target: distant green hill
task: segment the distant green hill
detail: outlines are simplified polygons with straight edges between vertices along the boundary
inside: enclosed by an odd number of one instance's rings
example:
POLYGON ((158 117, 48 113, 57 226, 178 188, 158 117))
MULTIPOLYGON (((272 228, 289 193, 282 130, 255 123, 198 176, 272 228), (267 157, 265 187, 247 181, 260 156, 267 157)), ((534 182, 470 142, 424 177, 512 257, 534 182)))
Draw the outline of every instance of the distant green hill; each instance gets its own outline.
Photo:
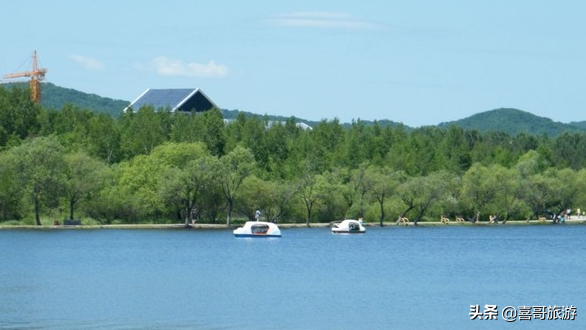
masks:
POLYGON ((108 113, 115 116, 119 116, 123 109, 128 106, 130 102, 121 100, 117 100, 100 96, 95 94, 90 94, 72 89, 60 87, 50 83, 43 83, 41 90, 41 105, 46 108, 55 109, 60 109, 66 104, 71 104, 80 108, 90 110, 94 112, 101 112, 108 113))
POLYGON ((569 125, 580 128, 581 129, 586 130, 586 121, 582 121, 580 122, 570 122, 569 125))
MULTIPOLYGON (((465 129, 471 129, 483 132, 492 131, 501 131, 513 135, 524 133, 534 135, 541 135, 545 134, 554 137, 566 131, 571 132, 586 132, 586 121, 566 123, 555 122, 548 118, 537 116, 525 111, 509 108, 501 108, 480 113, 455 121, 441 123, 436 126, 443 127, 455 125, 465 129)), ((90 94, 67 88, 60 87, 50 83, 42 83, 42 105, 47 108, 60 109, 68 103, 78 107, 96 112, 103 112, 118 116, 121 112, 131 102, 102 97, 95 94, 90 94)), ((235 119, 239 113, 243 113, 247 116, 267 117, 268 120, 277 121, 286 121, 289 117, 274 115, 261 115, 238 110, 227 110, 222 110, 225 119, 235 119)), ((382 126, 402 126, 408 130, 412 128, 391 120, 384 119, 375 121, 382 126)), ((319 122, 296 118, 296 119, 309 125, 315 127, 319 122)), ((360 121, 367 125, 373 124, 373 121, 360 121)), ((352 123, 340 123, 348 128, 352 123)))
POLYGON ((523 133, 534 135, 540 135, 557 136, 564 132, 586 132, 586 124, 582 122, 580 127, 580 123, 566 124, 554 121, 548 118, 537 116, 525 111, 509 108, 501 108, 476 114, 460 120, 442 123, 437 126, 442 127, 446 127, 453 125, 466 129, 471 129, 483 132, 494 131, 499 131, 507 133, 510 135, 516 135, 523 133))

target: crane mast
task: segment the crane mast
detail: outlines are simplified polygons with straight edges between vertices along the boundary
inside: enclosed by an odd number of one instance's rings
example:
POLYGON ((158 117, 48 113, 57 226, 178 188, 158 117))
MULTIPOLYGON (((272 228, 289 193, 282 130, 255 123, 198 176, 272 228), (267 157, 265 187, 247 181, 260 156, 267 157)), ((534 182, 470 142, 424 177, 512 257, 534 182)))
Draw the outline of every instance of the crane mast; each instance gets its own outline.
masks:
POLYGON ((30 81, 31 97, 33 101, 38 104, 40 101, 41 96, 40 89, 40 81, 44 80, 47 69, 38 67, 37 53, 36 50, 33 52, 32 63, 32 70, 28 71, 6 74, 2 77, 5 79, 25 77, 30 77, 30 81))

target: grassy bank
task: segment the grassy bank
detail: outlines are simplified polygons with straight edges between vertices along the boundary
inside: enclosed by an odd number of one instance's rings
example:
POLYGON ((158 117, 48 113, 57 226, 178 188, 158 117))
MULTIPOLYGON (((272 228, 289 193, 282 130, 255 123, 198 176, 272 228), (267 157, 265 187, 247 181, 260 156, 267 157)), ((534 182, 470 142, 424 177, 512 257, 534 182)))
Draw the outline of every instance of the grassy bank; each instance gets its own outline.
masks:
MULTIPOLYGON (((199 229, 208 230, 231 229, 241 226, 240 222, 229 226, 225 224, 193 224, 186 227, 183 223, 179 224, 111 224, 107 225, 97 224, 91 224, 73 225, 54 225, 44 224, 40 226, 15 222, 8 222, 4 223, 0 223, 0 230, 18 229, 37 230, 54 230, 85 229, 89 230, 96 229, 199 229)), ((469 222, 452 222, 445 224, 438 221, 429 222, 431 221, 420 222, 416 225, 421 227, 432 226, 444 227, 455 226, 514 226, 537 225, 553 225, 552 220, 510 220, 505 223, 502 222, 491 224, 485 221, 475 223, 469 222)), ((280 228, 305 228, 308 226, 304 223, 287 223, 283 224, 278 224, 280 228)), ((568 220, 564 223, 558 225, 581 225, 586 224, 586 219, 575 219, 573 220, 568 220)), ((412 222, 406 225, 393 222, 385 222, 382 226, 389 227, 394 227, 415 226, 412 222)), ((329 227, 331 223, 310 223, 309 228, 320 228, 329 227)), ((369 222, 363 224, 367 227, 379 227, 379 223, 369 222)))

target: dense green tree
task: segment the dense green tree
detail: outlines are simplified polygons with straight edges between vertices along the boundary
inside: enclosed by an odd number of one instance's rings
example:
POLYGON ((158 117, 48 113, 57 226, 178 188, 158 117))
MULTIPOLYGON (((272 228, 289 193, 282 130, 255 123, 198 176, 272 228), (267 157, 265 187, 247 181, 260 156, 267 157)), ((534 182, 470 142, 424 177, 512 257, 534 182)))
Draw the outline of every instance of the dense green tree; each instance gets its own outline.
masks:
POLYGON ((453 187, 458 178, 455 175, 446 171, 438 171, 425 176, 410 177, 400 185, 398 189, 401 199, 407 208, 400 217, 404 217, 408 211, 412 210, 416 213, 413 221, 415 225, 433 208, 434 204, 447 201, 453 198, 453 187))
POLYGON ((267 128, 267 122, 263 119, 259 117, 253 117, 247 119, 242 127, 241 133, 242 137, 242 141, 241 145, 250 150, 252 153, 256 163, 259 168, 264 171, 268 171, 269 161, 269 155, 270 151, 267 144, 267 132, 269 128, 267 128))
POLYGON ((437 149, 438 164, 441 168, 460 175, 469 169, 472 164, 470 153, 473 145, 471 145, 466 137, 466 131, 452 124, 446 131, 443 139, 440 140, 437 149))
POLYGON ((412 160, 410 166, 407 170, 409 174, 415 176, 426 175, 430 173, 444 168, 447 164, 443 157, 439 157, 437 144, 443 140, 444 131, 435 127, 422 127, 412 132, 410 142, 409 153, 412 160))
POLYGON ((171 211, 174 209, 183 209, 184 213, 184 218, 187 224, 193 219, 194 209, 199 201, 201 195, 208 187, 216 170, 216 158, 209 156, 209 153, 202 143, 197 142, 193 143, 165 143, 155 148, 148 157, 155 166, 158 166, 159 170, 150 173, 150 179, 154 181, 153 185, 154 193, 164 202, 165 208, 160 208, 160 212, 171 211), (165 192, 161 196, 161 189, 165 192))
POLYGON ((289 181, 279 180, 281 181, 268 181, 268 187, 269 195, 268 197, 269 201, 268 205, 265 209, 265 216, 269 221, 276 222, 285 217, 292 212, 292 202, 296 192, 294 184, 289 181))
POLYGON ((315 153, 310 154, 315 159, 309 159, 315 164, 320 164, 316 169, 318 174, 330 169, 338 160, 337 157, 342 154, 348 131, 345 131, 337 118, 330 121, 323 120, 310 131, 306 131, 313 141, 313 146, 317 149, 315 153), (318 163, 319 157, 324 157, 318 163))
POLYGON ((210 187, 214 186, 215 176, 218 166, 218 159, 209 155, 202 150, 199 154, 193 154, 194 159, 183 166, 178 167, 174 166, 167 168, 162 174, 161 184, 159 190, 164 200, 168 201, 170 205, 175 205, 182 210, 186 226, 194 220, 201 212, 204 208, 202 196, 210 191, 210 187))
POLYGON ((344 133, 340 125, 337 120, 330 122, 323 120, 311 130, 302 132, 298 140, 293 149, 295 162, 297 166, 294 170, 301 174, 301 171, 310 170, 312 173, 317 174, 330 170, 333 166, 334 155, 338 154, 343 146, 344 133))
POLYGON ((548 199, 548 208, 552 210, 554 213, 559 214, 566 210, 571 209, 576 205, 580 204, 578 198, 582 195, 578 192, 586 188, 586 183, 578 179, 584 177, 579 177, 575 171, 569 168, 566 168, 559 170, 555 168, 550 168, 544 172, 544 175, 551 180, 552 184, 551 189, 551 195, 548 199))
POLYGON ((289 120, 284 123, 286 124, 277 123, 273 124, 267 131, 266 134, 267 162, 264 168, 268 177, 277 180, 290 178, 294 176, 287 165, 291 156, 292 151, 296 136, 299 134, 300 129, 295 126, 295 121, 289 120))
POLYGON ((343 186, 337 174, 330 172, 325 172, 316 176, 315 185, 314 189, 319 213, 319 222, 330 222, 344 218, 345 208, 344 209, 345 202, 342 193, 343 186))
POLYGON ((8 153, 0 153, 0 220, 16 219, 20 218, 19 205, 23 191, 22 190, 20 184, 17 180, 16 172, 17 164, 17 160, 12 152, 8 153))
MULTIPOLYGON (((346 143, 346 150, 345 157, 341 160, 345 161, 343 164, 350 168, 356 168, 366 160, 372 159, 372 156, 375 145, 374 144, 374 139, 372 135, 373 127, 367 127, 363 121, 358 120, 353 122, 345 135, 347 136, 346 143)), ((334 131, 338 135, 344 136, 334 131)), ((341 129, 339 124, 337 128, 341 129)), ((337 143, 334 139, 333 143, 337 143)), ((327 137, 331 140, 333 138, 327 137)))
POLYGON ((519 201, 526 210, 525 215, 527 219, 533 218, 537 218, 546 214, 545 209, 546 201, 549 189, 549 184, 541 173, 545 166, 541 155, 535 150, 530 150, 520 157, 514 168, 517 174, 517 179, 518 197, 519 201))
POLYGON ((226 131, 226 149, 231 150, 244 141, 243 137, 244 135, 245 126, 248 120, 247 116, 243 112, 239 112, 236 118, 227 120, 226 131))
POLYGON ((568 133, 566 132, 557 137, 553 143, 552 150, 552 155, 554 163, 558 168, 565 168, 567 167, 576 170, 586 167, 586 153, 584 152, 586 149, 586 134, 568 133))
POLYGON ((84 204, 84 210, 87 215, 103 224, 111 224, 116 222, 127 223, 139 223, 147 221, 153 221, 152 213, 148 214, 149 208, 145 207, 145 202, 128 186, 121 184, 122 178, 129 170, 129 164, 123 161, 122 166, 115 165, 111 166, 112 180, 106 183, 103 188, 84 204))
POLYGON ((168 206, 159 194, 158 189, 161 183, 161 174, 170 166, 162 160, 156 157, 150 157, 146 155, 139 155, 127 162, 119 163, 116 187, 118 191, 110 192, 109 195, 116 196, 124 195, 130 197, 122 199, 129 201, 128 205, 124 207, 143 217, 159 217, 168 211, 168 206))
POLYGON ((220 185, 224 194, 227 206, 227 217, 226 224, 230 225, 236 199, 241 185, 245 178, 251 174, 252 170, 255 165, 253 156, 249 149, 241 147, 236 147, 236 148, 221 158, 220 159, 220 164, 217 176, 220 185))
POLYGON ((272 187, 269 182, 261 179, 253 175, 250 175, 244 179, 241 187, 240 197, 235 207, 237 211, 247 217, 250 222, 255 219, 255 212, 257 209, 262 210, 262 214, 268 221, 272 218, 266 213, 273 207, 272 203, 271 194, 273 194, 272 187))
POLYGON ((211 154, 217 157, 220 157, 226 154, 226 135, 225 126, 221 112, 217 108, 198 115, 202 120, 203 140, 211 154))
POLYGON ((541 216, 550 216, 552 212, 549 208, 551 203, 550 201, 555 198, 554 187, 556 183, 554 179, 545 176, 541 173, 534 173, 528 176, 524 176, 520 183, 520 198, 530 211, 530 214, 525 218, 529 219, 533 218, 535 219, 541 216))
POLYGON ((490 212, 493 216, 496 216, 506 222, 511 215, 519 215, 523 208, 522 202, 521 180, 520 173, 515 169, 509 169, 497 164, 491 164, 488 169, 490 172, 490 178, 497 183, 497 189, 493 200, 489 205, 491 209, 490 212))
POLYGON ((102 113, 98 113, 88 120, 87 152, 92 156, 97 157, 109 164, 117 163, 122 160, 121 141, 121 134, 119 122, 115 120, 112 116, 102 113))
POLYGON ((366 170, 369 166, 369 162, 364 162, 357 168, 349 171, 345 168, 341 169, 336 169, 340 172, 342 186, 341 187, 341 194, 345 202, 345 218, 351 217, 356 218, 363 218, 365 213, 366 196, 368 187, 366 187, 364 180, 366 170))
POLYGON ((387 167, 382 167, 374 165, 370 165, 366 170, 364 174, 363 183, 365 185, 365 189, 373 200, 378 204, 380 213, 379 221, 381 228, 386 217, 385 208, 385 202, 394 194, 402 179, 402 173, 393 171, 393 170, 387 167))
POLYGON ((36 133, 40 130, 40 126, 39 117, 41 110, 40 106, 32 101, 30 97, 30 93, 28 89, 16 88, 8 88, 0 87, 0 147, 17 144, 15 140, 21 140, 36 133))
POLYGON ((311 171, 307 171, 298 181, 296 190, 299 197, 303 203, 305 210, 305 218, 306 226, 309 227, 312 217, 314 211, 314 207, 318 200, 318 193, 316 187, 316 174, 312 173, 311 171))
POLYGON ((53 127, 51 133, 56 135, 61 143, 67 150, 74 151, 82 149, 87 142, 89 135, 89 129, 88 125, 90 121, 94 116, 92 112, 88 110, 82 110, 70 104, 66 104, 61 110, 57 111, 53 123, 53 127))
POLYGON ((81 151, 76 153, 65 155, 66 171, 65 169, 66 179, 64 189, 64 194, 67 200, 69 209, 69 219, 74 219, 74 211, 79 202, 86 201, 90 199, 103 188, 106 183, 110 181, 110 173, 107 165, 96 159, 89 156, 81 151))
POLYGON ((539 140, 537 136, 531 135, 525 133, 521 133, 513 137, 511 144, 513 152, 516 154, 522 155, 532 150, 536 150, 539 145, 539 140))
POLYGON ((418 161, 412 151, 413 151, 410 135, 403 126, 399 126, 394 132, 391 145, 385 159, 385 165, 398 171, 402 171, 409 174, 416 172, 415 165, 418 161))
POLYGON ((41 207, 45 204, 58 200, 63 190, 66 180, 65 172, 66 166, 64 158, 64 149, 55 137, 39 137, 25 142, 22 145, 9 150, 17 160, 16 171, 15 175, 26 196, 28 196, 33 205, 35 219, 35 223, 40 226, 41 224, 40 217, 41 207))
POLYGON ((225 202, 225 198, 223 190, 221 185, 216 181, 214 185, 210 186, 208 190, 201 197, 202 206, 201 209, 197 209, 197 213, 195 216, 203 221, 210 223, 220 223, 224 221, 223 219, 227 211, 227 206, 225 202))
POLYGON ((121 141, 121 147, 123 151, 128 159, 138 155, 149 154, 154 148, 167 140, 167 128, 164 124, 164 120, 169 112, 161 111, 157 112, 151 107, 142 107, 136 112, 126 112, 121 119, 122 124, 121 141))
POLYGON ((519 158, 514 168, 515 168, 519 175, 521 180, 523 180, 531 176, 541 172, 545 167, 541 158, 540 154, 534 150, 530 150, 519 158))
POLYGON ((499 191, 501 183, 492 174, 492 169, 479 163, 475 163, 463 176, 462 180, 461 197, 466 204, 469 205, 474 213, 474 222, 480 221, 480 215, 486 211, 486 207, 495 200, 499 191))
POLYGON ((205 127, 205 123, 200 113, 174 113, 171 119, 170 141, 178 143, 185 142, 204 142, 205 127))
POLYGON ((168 142, 170 143, 165 143, 156 147, 149 156, 158 162, 166 165, 180 168, 184 168, 191 161, 200 157, 209 155, 209 152, 203 143, 199 142, 187 143, 176 143, 168 142))
POLYGON ((586 169, 583 168, 576 172, 574 182, 576 186, 576 190, 573 201, 573 210, 572 215, 578 215, 577 212, 585 213, 586 209, 586 169))
POLYGON ((372 163, 376 165, 383 166, 386 156, 389 152, 393 137, 393 129, 389 126, 381 126, 378 121, 374 121, 372 128, 372 136, 370 144, 371 147, 370 152, 370 156, 369 158, 372 163))

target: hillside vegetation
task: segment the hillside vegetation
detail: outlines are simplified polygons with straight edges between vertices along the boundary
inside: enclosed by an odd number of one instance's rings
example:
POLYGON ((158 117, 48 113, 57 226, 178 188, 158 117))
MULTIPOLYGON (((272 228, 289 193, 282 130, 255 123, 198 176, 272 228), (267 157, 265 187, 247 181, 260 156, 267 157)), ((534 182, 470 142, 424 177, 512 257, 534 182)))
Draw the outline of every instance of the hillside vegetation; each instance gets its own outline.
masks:
POLYGON ((476 130, 483 132, 494 131, 504 132, 510 135, 515 135, 523 133, 533 135, 546 135, 554 137, 566 132, 585 132, 586 125, 578 123, 566 124, 555 122, 551 119, 534 115, 528 112, 516 109, 506 108, 502 108, 476 114, 466 118, 451 122, 443 123, 438 126, 445 127, 452 125, 456 125, 465 129, 476 130))
MULTIPOLYGON (((551 137, 557 136, 564 132, 586 132, 586 121, 574 122, 567 124, 555 122, 548 118, 537 116, 522 110, 507 108, 502 108, 479 113, 466 118, 450 122, 440 123, 438 127, 447 127, 454 125, 465 129, 483 132, 496 131, 504 132, 513 136, 522 133, 532 135, 547 135, 551 137)), ((42 94, 42 103, 44 107, 51 109, 60 109, 68 103, 82 109, 88 109, 94 112, 104 112, 118 117, 121 112, 130 102, 122 100, 116 100, 99 96, 95 94, 88 94, 72 89, 60 87, 50 83, 43 83, 42 94)), ((272 114, 261 115, 243 111, 222 109, 223 118, 230 119, 236 119, 241 112, 248 117, 258 117, 273 121, 285 121, 291 118, 272 114)), ((410 127, 388 119, 381 119, 376 121, 377 125, 396 127, 401 126, 406 129, 411 129, 410 127)), ((312 126, 318 125, 319 121, 312 121, 301 118, 295 118, 295 121, 300 121, 312 126)), ((351 127, 353 123, 340 123, 347 128, 351 127)), ((373 121, 360 121, 367 125, 375 124, 373 121)))
POLYGON ((90 94, 67 88, 60 87, 50 83, 43 83, 42 85, 41 94, 42 106, 51 109, 61 109, 67 104, 73 105, 82 109, 87 109, 97 113, 101 112, 116 116, 120 115, 124 108, 128 106, 130 102, 121 100, 117 100, 100 96, 95 94, 90 94))
POLYGON ((570 122, 569 125, 582 129, 582 130, 586 131, 586 121, 581 121, 579 122, 570 122))

